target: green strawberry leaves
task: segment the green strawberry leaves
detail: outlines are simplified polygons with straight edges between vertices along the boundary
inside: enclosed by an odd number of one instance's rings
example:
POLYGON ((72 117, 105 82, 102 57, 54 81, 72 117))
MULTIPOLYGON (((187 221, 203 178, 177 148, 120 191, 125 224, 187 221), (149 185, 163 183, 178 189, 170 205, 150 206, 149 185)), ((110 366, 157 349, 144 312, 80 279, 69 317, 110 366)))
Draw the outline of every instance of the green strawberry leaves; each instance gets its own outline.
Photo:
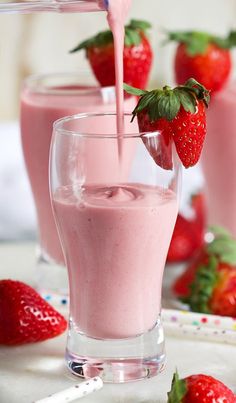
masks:
POLYGON ((171 391, 167 393, 168 397, 168 399, 167 403, 182 403, 184 397, 187 391, 187 387, 186 382, 184 379, 180 379, 178 374, 177 369, 173 376, 171 387, 171 391))
POLYGON ((125 26, 125 46, 129 47, 133 46, 137 46, 141 43, 142 37, 141 33, 146 33, 147 30, 151 28, 151 24, 149 22, 141 20, 136 20, 132 19, 129 24, 125 26))
POLYGON ((236 265, 236 240, 232 238, 230 234, 226 231, 223 229, 219 227, 212 227, 212 231, 215 237, 213 241, 212 242, 208 244, 207 249, 209 254, 213 254, 217 256, 220 261, 231 265, 236 265))
POLYGON ((189 31, 191 32, 169 32, 168 37, 169 41, 175 41, 180 43, 184 43, 186 45, 187 53, 191 56, 193 56, 197 54, 201 54, 205 53, 206 50, 210 41, 210 37, 207 33, 194 31, 189 31))
POLYGON ((111 31, 108 30, 103 32, 97 34, 97 35, 86 40, 77 45, 76 47, 69 51, 69 53, 74 53, 81 50, 82 49, 86 49, 86 50, 94 46, 98 47, 102 47, 107 45, 108 44, 113 42, 113 36, 111 31))
POLYGON ((208 303, 218 279, 218 274, 217 270, 218 262, 216 257, 213 255, 209 257, 208 263, 199 267, 196 273, 195 278, 193 282, 190 287, 191 291, 189 297, 183 298, 182 301, 190 306, 191 310, 195 312, 201 312, 207 314, 211 312, 209 308, 208 303))
MULTIPOLYGON (((142 39, 142 35, 146 33, 147 30, 151 28, 151 24, 149 22, 140 20, 136 20, 132 19, 129 24, 125 26, 125 47, 137 46, 141 43, 142 39)), ((105 31, 101 32, 94 36, 82 42, 70 51, 70 53, 74 53, 82 49, 88 49, 92 47, 103 47, 112 43, 113 43, 113 36, 110 30, 105 31)))
POLYGON ((159 119, 164 118, 169 121, 172 121, 177 115, 181 107, 182 106, 186 112, 193 114, 196 112, 197 104, 197 100, 202 100, 207 107, 210 99, 209 92, 203 86, 194 79, 192 77, 183 85, 178 86, 173 89, 167 86, 163 87, 163 89, 157 89, 150 91, 144 91, 124 84, 124 90, 128 93, 140 97, 139 101, 133 112, 133 119, 139 113, 144 110, 146 110, 149 116, 150 121, 153 122, 159 119))
POLYGON ((218 267, 219 263, 224 263, 232 265, 236 265, 236 242, 227 231, 219 227, 212 227, 211 231, 214 236, 213 241, 206 245, 206 251, 208 256, 208 260, 198 268, 193 282, 190 287, 190 295, 187 297, 182 299, 183 302, 188 304, 193 312, 211 313, 209 306, 209 301, 212 295, 214 289, 218 281, 219 277, 218 267))
POLYGON ((149 91, 140 89, 138 88, 133 87, 125 83, 123 85, 124 89, 126 92, 136 96, 141 96, 149 93, 149 91))
POLYGON ((206 51, 209 44, 214 44, 223 49, 229 49, 236 46, 236 31, 229 32, 228 36, 224 38, 212 35, 206 32, 194 31, 186 31, 188 32, 180 31, 176 31, 174 32, 170 32, 166 35, 168 35, 168 41, 174 41, 179 43, 183 43, 186 45, 186 49, 189 56, 194 56, 200 54, 204 54, 206 51))
POLYGON ((138 30, 145 32, 149 29, 151 28, 151 24, 148 22, 143 20, 139 20, 131 19, 130 23, 125 27, 130 27, 130 28, 138 30))

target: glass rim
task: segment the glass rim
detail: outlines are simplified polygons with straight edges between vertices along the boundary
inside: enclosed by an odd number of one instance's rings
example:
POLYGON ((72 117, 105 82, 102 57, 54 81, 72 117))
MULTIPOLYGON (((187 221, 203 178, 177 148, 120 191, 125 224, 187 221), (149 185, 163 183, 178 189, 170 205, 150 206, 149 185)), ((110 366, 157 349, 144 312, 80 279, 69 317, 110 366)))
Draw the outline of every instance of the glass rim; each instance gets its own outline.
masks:
MULTIPOLYGON (((115 86, 108 86, 104 87, 100 86, 98 82, 94 78, 91 73, 86 70, 80 70, 82 71, 66 72, 55 72, 50 73, 34 74, 30 75, 24 79, 22 84, 22 88, 26 88, 30 91, 38 94, 57 95, 88 95, 99 92, 102 93, 106 92, 111 91, 115 92, 115 86), (78 78, 78 82, 76 81, 70 85, 76 84, 75 85, 83 84, 83 78, 87 77, 93 79, 94 79, 94 83, 84 84, 85 88, 68 89, 58 88, 45 84, 44 85, 44 80, 51 79, 70 78, 74 78, 78 78)), ((64 83, 66 84, 61 84, 61 86, 65 85, 65 87, 70 84, 64 83)), ((60 87, 60 84, 56 85, 60 87)))
MULTIPOLYGON (((81 119, 96 117, 107 116, 112 116, 116 117, 117 113, 115 112, 96 113, 92 112, 93 113, 82 113, 64 117, 57 120, 53 123, 53 131, 54 135, 63 135, 75 137, 86 138, 107 138, 113 139, 122 138, 126 139, 130 138, 134 138, 147 137, 147 138, 160 136, 164 131, 160 130, 141 132, 121 134, 113 133, 106 133, 102 134, 94 133, 84 133, 74 130, 70 130, 63 128, 64 123, 81 119)), ((128 116, 132 118, 132 112, 125 112, 123 116, 128 116)))

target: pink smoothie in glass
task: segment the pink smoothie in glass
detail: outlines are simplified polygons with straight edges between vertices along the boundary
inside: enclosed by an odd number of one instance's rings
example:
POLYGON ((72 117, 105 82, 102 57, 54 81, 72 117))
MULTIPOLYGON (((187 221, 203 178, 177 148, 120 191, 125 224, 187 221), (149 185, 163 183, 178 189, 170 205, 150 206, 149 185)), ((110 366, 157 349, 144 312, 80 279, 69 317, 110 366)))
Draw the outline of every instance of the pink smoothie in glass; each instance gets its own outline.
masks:
POLYGON ((63 247, 66 252, 71 293, 70 310, 72 319, 78 330, 83 332, 88 336, 98 338, 122 338, 134 336, 146 332, 154 326, 160 312, 162 277, 167 253, 177 214, 177 202, 175 194, 171 191, 148 185, 133 184, 102 186, 89 185, 79 190, 68 186, 58 188, 53 197, 53 204, 63 247))
POLYGON ((228 229, 236 238, 236 83, 230 85, 224 90, 215 95, 211 101, 211 106, 207 113, 207 119, 208 131, 202 157, 202 165, 206 183, 206 192, 208 204, 208 220, 210 225, 219 225, 228 229))
MULTIPOLYGON (((21 125, 22 143, 25 161, 35 201, 38 220, 40 243, 43 253, 57 263, 63 264, 64 260, 52 212, 50 201, 48 179, 48 170, 49 152, 52 133, 52 126, 54 121, 62 117, 73 114, 95 112, 99 113, 104 112, 114 111, 115 107, 114 91, 113 88, 100 90, 99 88, 79 87, 72 86, 51 88, 45 88, 45 92, 35 91, 25 85, 21 99, 21 125)), ((125 107, 128 111, 132 111, 135 105, 135 98, 130 98, 125 101, 125 107)), ((95 169, 91 160, 90 173, 90 177, 95 169)), ((102 160, 100 169, 108 170, 106 166, 102 167, 102 160)), ((96 168, 98 167, 98 163, 96 163, 96 168)), ((105 126, 103 131, 106 132, 105 126)))

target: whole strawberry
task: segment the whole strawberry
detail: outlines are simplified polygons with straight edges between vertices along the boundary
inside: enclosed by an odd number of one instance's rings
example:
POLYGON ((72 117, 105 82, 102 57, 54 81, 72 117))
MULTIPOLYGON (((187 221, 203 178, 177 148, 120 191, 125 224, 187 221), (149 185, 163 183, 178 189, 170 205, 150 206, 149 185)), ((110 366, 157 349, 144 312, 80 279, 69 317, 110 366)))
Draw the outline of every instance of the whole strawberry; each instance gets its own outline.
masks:
MULTIPOLYGON (((152 26, 146 21, 131 20, 129 25, 125 26, 125 40, 123 56, 124 72, 124 81, 129 84, 141 88, 146 88, 153 59, 153 55, 150 43, 148 38, 146 32, 152 26)), ((115 73, 114 50, 113 36, 110 30, 108 30, 98 34, 90 39, 86 40, 71 50, 71 54, 82 49, 86 49, 86 55, 94 73, 101 86, 115 86, 115 73)))
POLYGON ((201 248, 204 242, 204 238, 206 221, 206 211, 204 195, 200 193, 195 195, 191 199, 191 206, 195 216, 191 219, 186 219, 183 215, 179 214, 177 218, 168 253, 167 258, 167 262, 179 262, 190 259, 196 252, 200 248, 201 248))
POLYGON ((168 35, 168 40, 178 42, 179 44, 176 51, 174 64, 175 70, 175 79, 178 84, 182 84, 186 81, 188 77, 194 77, 213 93, 222 89, 228 81, 230 75, 232 64, 230 50, 232 47, 236 45, 236 32, 234 31, 230 32, 226 38, 221 38, 205 32, 190 31, 188 32, 170 32, 168 35))
POLYGON ((0 280, 0 344, 9 345, 18 345, 28 343, 43 341, 59 335, 65 331, 67 324, 66 319, 44 300, 41 297, 33 288, 19 281, 7 280, 0 280))
POLYGON ((205 110, 209 103, 209 92, 199 83, 195 79, 191 78, 185 84, 172 89, 166 86, 161 89, 146 91, 131 87, 125 84, 124 87, 127 92, 133 95, 140 96, 139 102, 133 112, 133 118, 137 116, 139 128, 140 132, 149 132, 162 131, 161 142, 154 142, 147 137, 143 137, 144 142, 155 162, 165 169, 172 169, 171 146, 174 141, 178 155, 183 164, 187 168, 196 164, 199 160, 206 134, 206 112, 205 110))
POLYGON ((211 376, 202 374, 192 375, 187 377, 183 379, 180 379, 178 373, 176 372, 173 377, 172 381, 171 390, 168 394, 168 403, 236 403, 236 397, 234 393, 225 385, 221 382, 211 376))
POLYGON ((215 227, 213 241, 208 244, 205 244, 188 268, 185 271, 175 282, 173 286, 174 293, 183 301, 189 305, 192 311, 215 314, 218 315, 236 317, 236 241, 228 233, 221 229, 215 227))

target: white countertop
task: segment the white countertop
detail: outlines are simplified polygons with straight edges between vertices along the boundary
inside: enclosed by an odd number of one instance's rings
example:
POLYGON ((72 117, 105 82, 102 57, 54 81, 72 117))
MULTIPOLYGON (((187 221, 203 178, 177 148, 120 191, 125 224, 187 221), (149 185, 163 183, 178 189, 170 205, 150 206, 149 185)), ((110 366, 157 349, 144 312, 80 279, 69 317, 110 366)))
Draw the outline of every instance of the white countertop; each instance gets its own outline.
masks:
MULTIPOLYGON (((86 403, 166 403, 166 394, 169 389, 173 372, 177 366, 181 376, 202 372, 213 376, 223 381, 236 393, 236 346, 209 342, 166 337, 167 363, 165 371, 160 375, 149 380, 118 385, 105 385, 102 390, 84 398, 78 401, 86 403)), ((65 367, 63 358, 66 334, 46 342, 29 345, 21 347, 0 348, 0 403, 31 403, 36 400, 73 385, 79 379, 72 377, 65 367)), ((31 243, 12 244, 3 242, 0 246, 0 256, 1 278, 11 278, 21 280, 32 284, 33 278, 34 256, 35 245, 31 243)))

